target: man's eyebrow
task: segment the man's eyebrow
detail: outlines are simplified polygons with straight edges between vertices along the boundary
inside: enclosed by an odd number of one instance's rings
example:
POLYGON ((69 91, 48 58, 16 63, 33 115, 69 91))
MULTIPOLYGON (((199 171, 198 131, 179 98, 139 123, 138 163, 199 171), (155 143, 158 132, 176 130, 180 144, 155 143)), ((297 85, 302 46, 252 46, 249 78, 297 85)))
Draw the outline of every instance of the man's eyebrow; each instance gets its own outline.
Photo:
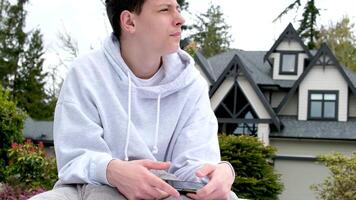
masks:
POLYGON ((163 3, 162 4, 158 4, 158 7, 162 7, 165 6, 170 7, 174 7, 180 10, 181 8, 179 4, 173 5, 175 4, 163 3))

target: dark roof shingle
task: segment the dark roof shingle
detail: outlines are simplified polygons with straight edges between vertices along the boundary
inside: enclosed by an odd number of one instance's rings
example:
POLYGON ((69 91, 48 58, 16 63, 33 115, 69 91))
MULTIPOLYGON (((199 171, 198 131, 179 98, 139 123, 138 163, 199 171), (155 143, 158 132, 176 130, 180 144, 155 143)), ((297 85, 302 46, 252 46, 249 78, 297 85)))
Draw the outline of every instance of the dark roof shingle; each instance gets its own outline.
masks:
POLYGON ((280 116, 280 119, 284 126, 284 129, 279 132, 271 132, 270 135, 272 137, 295 138, 323 139, 335 139, 352 140, 356 140, 356 118, 349 118, 347 122, 333 121, 303 121, 299 120, 295 117, 288 116, 280 116))

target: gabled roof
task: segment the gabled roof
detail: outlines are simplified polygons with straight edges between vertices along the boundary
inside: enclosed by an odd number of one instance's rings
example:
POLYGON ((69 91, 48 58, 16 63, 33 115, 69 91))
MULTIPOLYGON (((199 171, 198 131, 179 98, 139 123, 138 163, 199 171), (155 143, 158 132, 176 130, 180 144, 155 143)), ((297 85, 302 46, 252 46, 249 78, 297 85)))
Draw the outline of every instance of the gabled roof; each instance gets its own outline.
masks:
POLYGON ((212 67, 209 62, 202 54, 200 51, 196 51, 195 54, 194 58, 197 63, 201 68, 203 72, 209 80, 207 80, 211 83, 213 83, 217 80, 216 79, 214 75, 212 67))
POLYGON ((352 71, 348 68, 343 65, 342 66, 342 67, 345 73, 351 81, 354 87, 356 88, 356 73, 352 71))
POLYGON ((299 35, 291 23, 289 23, 285 30, 282 33, 272 47, 266 54, 263 60, 266 61, 268 58, 276 49, 282 42, 286 40, 289 41, 293 40, 297 42, 301 45, 303 49, 307 54, 310 59, 311 57, 311 55, 309 51, 299 36, 299 35))
MULTIPOLYGON (((272 77, 272 71, 271 67, 269 63, 262 60, 267 51, 246 51, 235 49, 231 49, 227 51, 219 54, 218 54, 207 59, 200 53, 200 56, 204 58, 209 64, 209 68, 207 70, 213 76, 216 82, 216 77, 220 77, 220 76, 227 67, 229 63, 235 55, 238 55, 245 67, 250 73, 251 77, 258 86, 276 86, 280 88, 284 88, 289 89, 293 87, 295 80, 274 80, 272 77)), ((356 73, 350 70, 344 66, 341 67, 345 73, 351 81, 354 87, 356 87, 356 73)), ((311 50, 310 52, 314 57, 317 52, 316 50, 311 50)), ((206 66, 202 66, 200 62, 198 62, 196 57, 196 61, 202 68, 206 66)))
POLYGON ((327 45, 324 43, 319 50, 310 63, 304 71, 302 75, 296 80, 293 86, 287 95, 285 96, 276 110, 277 113, 279 113, 283 107, 284 107, 288 100, 290 98, 294 95, 298 87, 303 80, 313 67, 317 65, 320 65, 324 67, 327 66, 335 66, 337 69, 341 74, 347 83, 352 92, 356 95, 356 91, 355 87, 350 79, 346 74, 344 70, 337 60, 336 58, 327 45))
POLYGON ((265 97, 252 78, 249 71, 244 65, 238 55, 235 54, 219 77, 215 83, 212 87, 209 94, 210 98, 220 86, 222 83, 227 77, 232 75, 236 78, 240 75, 239 72, 242 72, 245 77, 252 87, 261 101, 264 107, 267 111, 271 117, 274 124, 279 131, 281 125, 280 121, 270 105, 267 101, 265 97))
POLYGON ((272 80, 272 72, 271 67, 269 63, 262 60, 267 51, 245 51, 236 49, 232 49, 222 53, 218 54, 207 59, 212 69, 212 73, 216 77, 220 77, 234 56, 238 55, 241 61, 244 65, 247 70, 249 71, 252 78, 257 85, 266 85, 270 86, 272 85, 277 86, 281 88, 291 88, 295 82, 292 80, 272 80))

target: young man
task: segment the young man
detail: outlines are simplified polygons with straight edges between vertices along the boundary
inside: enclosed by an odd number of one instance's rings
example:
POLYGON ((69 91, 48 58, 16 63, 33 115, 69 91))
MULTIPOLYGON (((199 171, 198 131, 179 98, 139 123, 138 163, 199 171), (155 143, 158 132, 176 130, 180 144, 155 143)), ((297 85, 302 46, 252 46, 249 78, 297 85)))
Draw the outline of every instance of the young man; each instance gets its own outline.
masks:
POLYGON ((217 121, 211 109, 208 94, 208 86, 195 68, 192 58, 180 49, 181 28, 184 22, 176 0, 106 0, 106 7, 114 32, 103 44, 103 48, 79 59, 75 62, 63 85, 56 109, 54 128, 55 147, 59 172, 59 179, 54 190, 37 196, 32 199, 159 199, 179 197, 178 191, 157 176, 157 170, 165 170, 183 180, 209 183, 194 193, 189 193, 181 199, 230 199, 230 191, 234 178, 234 171, 229 163, 221 162, 217 136, 217 121))

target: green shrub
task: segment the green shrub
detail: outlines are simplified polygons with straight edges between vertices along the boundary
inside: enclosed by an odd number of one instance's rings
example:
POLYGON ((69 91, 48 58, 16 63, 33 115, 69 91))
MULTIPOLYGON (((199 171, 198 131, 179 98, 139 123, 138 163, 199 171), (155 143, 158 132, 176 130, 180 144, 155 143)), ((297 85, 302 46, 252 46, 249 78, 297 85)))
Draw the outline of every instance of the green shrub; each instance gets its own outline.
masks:
POLYGON ((265 147, 257 138, 249 136, 219 135, 219 140, 222 160, 229 161, 234 167, 236 175, 232 190, 241 198, 260 200, 260 199, 267 200, 271 200, 278 199, 278 195, 283 191, 283 185, 280 180, 280 176, 275 173, 270 161, 271 161, 274 156, 276 150, 270 146, 265 147))
POLYGON ((23 128, 25 116, 26 116, 24 112, 17 108, 15 103, 10 100, 9 92, 3 90, 0 85, 0 158, 3 160, 0 160, 0 181, 4 181, 4 169, 8 161, 7 151, 11 146, 12 143, 21 143, 23 140, 22 130, 23 128))
POLYGON ((330 176, 325 179, 322 183, 312 185, 311 188, 317 193, 318 199, 329 200, 339 199, 342 200, 356 200, 356 152, 354 152, 349 156, 345 155, 341 153, 336 153, 325 155, 318 156, 318 161, 324 164, 330 171, 330 176))
POLYGON ((57 172, 55 158, 46 156, 42 142, 35 146, 29 139, 23 144, 18 144, 14 143, 8 153, 9 159, 9 163, 5 170, 7 177, 7 182, 11 185, 15 185, 24 184, 28 188, 40 188, 51 189, 57 179, 57 172))

